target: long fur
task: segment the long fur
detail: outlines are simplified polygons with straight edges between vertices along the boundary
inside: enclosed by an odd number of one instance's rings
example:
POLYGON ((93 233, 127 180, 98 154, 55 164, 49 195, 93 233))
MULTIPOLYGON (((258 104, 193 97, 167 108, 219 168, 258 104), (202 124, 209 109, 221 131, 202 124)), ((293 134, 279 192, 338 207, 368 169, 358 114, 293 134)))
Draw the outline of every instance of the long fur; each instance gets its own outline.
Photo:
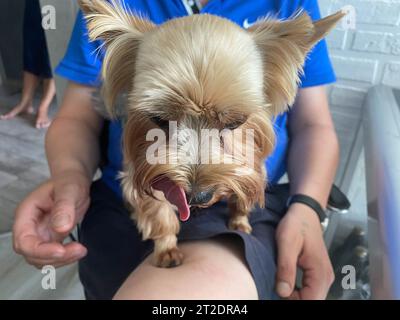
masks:
POLYGON ((118 0, 111 0, 110 3, 100 0, 77 0, 81 8, 85 15, 89 32, 89 36, 91 40, 103 40, 107 53, 105 56, 102 67, 103 87, 103 95, 107 109, 111 115, 115 115, 113 107, 119 94, 124 91, 130 91, 132 88, 134 74, 135 70, 136 56, 138 48, 144 33, 152 30, 156 27, 153 23, 138 15, 134 15, 118 0))
POLYGON ((249 30, 253 35, 254 39, 262 53, 264 66, 264 81, 265 91, 268 101, 272 107, 274 114, 281 113, 294 103, 298 86, 300 80, 299 76, 303 71, 303 65, 307 54, 313 46, 327 34, 345 14, 343 12, 339 12, 326 18, 313 23, 307 13, 300 11, 291 19, 284 21, 279 21, 270 17, 255 24, 249 30))
MULTIPOLYGON (((294 101, 301 72, 308 50, 328 32, 343 15, 339 13, 314 24, 305 12, 287 21, 279 21, 272 18, 263 19, 247 31, 226 19, 210 15, 197 15, 170 20, 158 27, 144 18, 133 15, 114 0, 109 3, 99 0, 79 0, 88 22, 89 34, 92 40, 103 39, 106 49, 103 71, 105 100, 110 112, 115 113, 117 97, 124 93, 127 97, 126 114, 127 118, 123 138, 124 170, 121 176, 124 196, 133 213, 144 239, 153 239, 155 243, 155 264, 165 267, 181 263, 182 256, 177 248, 176 235, 179 231, 179 222, 172 206, 161 192, 152 189, 152 182, 162 176, 166 176, 189 193, 193 185, 200 190, 212 188, 215 192, 208 206, 224 198, 228 199, 231 215, 230 228, 251 233, 248 216, 255 204, 265 206, 264 191, 266 183, 264 160, 273 150, 275 139, 272 122, 274 116, 286 110, 294 101), (167 121, 176 121, 178 125, 178 143, 182 144, 190 138, 185 130, 189 129, 199 136, 203 129, 223 129, 235 123, 234 132, 254 130, 254 157, 252 162, 247 156, 235 156, 234 147, 228 148, 221 144, 214 147, 211 153, 233 158, 232 163, 212 164, 171 163, 163 164, 150 164, 146 158, 146 152, 153 142, 146 141, 146 134, 159 126, 151 119, 155 117, 167 121)), ((228 137, 234 146, 244 146, 246 140, 242 137, 233 135, 228 137)), ((199 146, 192 145, 189 155, 177 155, 195 159, 199 157, 199 146)), ((171 140, 166 139, 163 143, 167 151, 171 140)), ((175 156, 171 152, 164 151, 167 157, 175 156)))

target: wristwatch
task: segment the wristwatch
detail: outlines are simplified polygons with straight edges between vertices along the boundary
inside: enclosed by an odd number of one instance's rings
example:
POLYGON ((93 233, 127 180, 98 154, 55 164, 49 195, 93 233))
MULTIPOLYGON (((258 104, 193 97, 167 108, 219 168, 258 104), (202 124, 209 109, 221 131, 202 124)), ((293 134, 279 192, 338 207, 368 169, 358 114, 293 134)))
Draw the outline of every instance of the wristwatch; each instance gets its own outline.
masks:
POLYGON ((309 196, 302 194, 297 194, 290 196, 287 201, 287 207, 288 209, 290 205, 294 203, 301 203, 308 206, 309 207, 316 213, 324 229, 326 229, 328 222, 328 218, 324 210, 320 204, 314 199, 309 196))

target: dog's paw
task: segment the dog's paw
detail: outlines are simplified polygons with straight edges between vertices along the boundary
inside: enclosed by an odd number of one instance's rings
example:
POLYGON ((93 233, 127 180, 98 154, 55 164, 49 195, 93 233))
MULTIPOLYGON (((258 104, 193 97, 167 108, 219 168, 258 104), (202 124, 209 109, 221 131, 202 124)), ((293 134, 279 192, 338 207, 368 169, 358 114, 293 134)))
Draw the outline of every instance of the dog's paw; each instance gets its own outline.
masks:
POLYGON ((156 266, 163 268, 169 268, 176 267, 182 264, 183 260, 183 255, 181 251, 176 247, 162 252, 157 255, 156 254, 155 260, 156 266))
POLYGON ((229 222, 229 229, 237 231, 240 231, 249 234, 251 234, 252 230, 252 228, 250 224, 249 225, 248 217, 246 216, 238 216, 231 218, 229 222))

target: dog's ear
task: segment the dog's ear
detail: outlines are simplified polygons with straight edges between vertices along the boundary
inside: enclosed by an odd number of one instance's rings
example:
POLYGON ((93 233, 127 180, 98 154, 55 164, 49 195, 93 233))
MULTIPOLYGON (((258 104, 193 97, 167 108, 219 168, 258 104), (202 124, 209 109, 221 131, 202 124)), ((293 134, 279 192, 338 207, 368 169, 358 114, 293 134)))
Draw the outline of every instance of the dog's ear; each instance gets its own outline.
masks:
POLYGON ((84 14, 88 26, 89 36, 92 41, 99 40, 104 41, 106 48, 106 52, 103 63, 102 71, 103 81, 103 92, 104 98, 107 108, 112 116, 114 113, 114 105, 117 97, 122 91, 130 90, 133 83, 137 51, 144 34, 156 28, 153 23, 139 16, 134 15, 118 0, 112 0, 108 2, 104 0, 77 0, 84 14))
POLYGON ((317 42, 326 36, 326 35, 346 13, 339 12, 313 23, 308 14, 304 12, 299 12, 294 18, 284 21, 269 18, 259 21, 248 30, 252 35, 262 54, 264 66, 264 81, 265 91, 268 101, 271 105, 273 114, 278 114, 284 112, 287 108, 293 104, 297 93, 299 79, 307 54, 317 42))

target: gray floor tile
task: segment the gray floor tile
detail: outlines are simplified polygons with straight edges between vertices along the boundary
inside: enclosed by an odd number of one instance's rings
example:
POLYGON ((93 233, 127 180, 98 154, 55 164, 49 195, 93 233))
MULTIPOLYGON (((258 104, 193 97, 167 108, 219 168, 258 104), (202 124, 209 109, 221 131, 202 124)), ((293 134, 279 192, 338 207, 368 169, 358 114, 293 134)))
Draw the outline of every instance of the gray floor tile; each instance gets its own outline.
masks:
MULTIPOLYGON (((17 203, 1 196, 1 190, 0 192, 0 234, 2 233, 11 231, 12 225, 14 220, 14 216, 15 210, 17 206, 17 203)), ((0 278, 1 280, 1 276, 0 274, 0 278)))
POLYGON ((0 171, 0 188, 1 188, 14 181, 18 179, 19 178, 15 175, 10 174, 6 172, 0 171))
POLYGON ((20 179, 10 183, 6 186, 0 189, 0 194, 2 198, 7 199, 16 203, 18 203, 23 199, 37 186, 41 183, 44 179, 40 181, 36 181, 20 180, 20 179))
POLYGON ((36 167, 45 163, 45 159, 33 159, 24 154, 20 154, 16 152, 12 152, 5 150, 0 150, 0 171, 4 172, 9 174, 16 175, 20 174, 30 168, 36 167))

